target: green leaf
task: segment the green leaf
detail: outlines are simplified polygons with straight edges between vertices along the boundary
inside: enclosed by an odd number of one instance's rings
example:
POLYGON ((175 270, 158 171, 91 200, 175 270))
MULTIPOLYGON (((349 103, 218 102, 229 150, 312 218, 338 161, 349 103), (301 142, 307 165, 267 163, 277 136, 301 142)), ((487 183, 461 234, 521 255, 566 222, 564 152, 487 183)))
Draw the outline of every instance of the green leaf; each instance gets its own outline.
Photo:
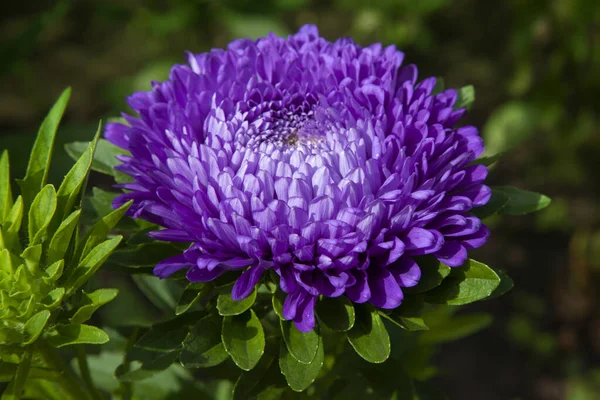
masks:
POLYGON ((109 336, 102 330, 96 327, 82 324, 62 324, 54 327, 53 331, 54 335, 46 337, 48 342, 52 347, 58 348, 69 345, 80 344, 103 344, 109 342, 109 336))
POLYGON ((421 270, 421 277, 419 282, 415 287, 403 288, 403 292, 408 293, 424 293, 440 285, 445 278, 452 272, 450 267, 440 262, 434 256, 422 256, 415 259, 421 270))
POLYGON ((285 301, 285 294, 278 286, 275 291, 273 293, 272 300, 272 304, 274 312, 278 315, 279 318, 283 320, 285 319, 283 315, 283 305, 285 301))
POLYGON ((283 339, 291 356, 295 358, 299 362, 303 364, 310 364, 314 359, 316 357, 319 346, 319 335, 313 330, 309 332, 300 332, 291 321, 280 320, 281 330, 283 339))
POLYGON ((170 313, 176 308, 177 300, 180 297, 182 292, 181 285, 177 282, 171 280, 163 279, 149 275, 132 275, 133 280, 138 287, 144 294, 150 302, 160 309, 170 313))
POLYGON ((440 286, 428 292, 425 296, 425 300, 430 303, 452 305, 461 305, 471 303, 489 297, 492 293, 500 284, 500 279, 497 273, 486 265, 477 261, 469 259, 466 263, 459 267, 453 268, 451 273, 440 286))
POLYGON ((118 245, 122 241, 122 236, 116 236, 101 243, 90 251, 73 271, 69 277, 67 285, 67 295, 70 296, 90 278, 101 266, 106 260, 110 254, 118 245))
POLYGON ((106 237, 117 224, 127 211, 131 204, 131 201, 108 214, 102 217, 99 221, 94 224, 81 241, 77 249, 75 258, 76 260, 86 256, 90 251, 93 248, 106 238, 106 237))
POLYGON ((20 186, 26 213, 29 209, 29 206, 34 197, 42 188, 46 183, 53 150, 54 141, 60 120, 61 120, 71 93, 71 89, 67 88, 61 95, 45 118, 39 130, 30 156, 28 165, 25 176, 22 180, 18 181, 20 186))
POLYGON ((218 315, 211 314, 201 319, 192 329, 190 333, 183 343, 183 349, 181 353, 181 362, 184 367, 189 368, 205 368, 215 366, 223 362, 229 358, 221 339, 221 332, 222 320, 218 315))
POLYGON ((23 343, 24 345, 28 345, 34 342, 40 336, 51 314, 48 310, 44 310, 37 313, 27 320, 23 328, 23 332, 25 336, 23 343))
POLYGON ((389 335, 378 313, 367 305, 360 304, 355 307, 356 315, 356 321, 352 329, 347 332, 347 336, 348 340, 357 353, 365 360, 372 363, 381 363, 387 360, 390 354, 391 348, 389 335))
POLYGON ((10 168, 8 151, 5 149, 0 157, 0 223, 4 221, 7 217, 13 204, 13 200, 11 188, 10 173, 10 168))
POLYGON ((161 242, 150 242, 141 244, 134 247, 130 247, 123 249, 119 249, 112 254, 109 260, 110 264, 116 264, 121 266, 130 267, 154 266, 165 259, 176 255, 181 254, 181 250, 169 243, 161 242))
POLYGON ((504 154, 504 152, 502 152, 489 156, 481 157, 475 160, 470 163, 472 165, 478 164, 486 166, 490 166, 500 159, 504 154))
POLYGON ((221 335, 225 348, 236 364, 243 370, 248 371, 255 367, 264 352, 265 342, 265 338, 263 328, 254 311, 250 309, 242 314, 234 316, 226 316, 223 320, 221 335))
POLYGON ((454 108, 456 110, 463 108, 471 109, 472 104, 475 100, 475 90, 472 85, 468 85, 458 90, 457 95, 457 99, 454 108))
MULTIPOLYGON (((104 139, 100 139, 97 144, 97 149, 94 155, 91 167, 92 170, 108 175, 114 176, 117 171, 113 168, 120 163, 116 158, 116 156, 129 154, 128 152, 104 139)), ((91 142, 74 142, 65 145, 65 149, 66 151, 72 159, 76 160, 83 155, 91 142)))
POLYGON ((81 210, 76 210, 63 220, 54 234, 50 242, 48 250, 48 263, 56 262, 64 257, 71 242, 72 237, 81 215, 81 210))
POLYGON ((381 310, 380 315, 388 319, 403 329, 410 331, 416 331, 427 330, 429 329, 421 316, 422 311, 424 307, 424 301, 422 295, 411 296, 404 297, 402 304, 399 307, 388 312, 381 310))
POLYGON ((78 200, 83 189, 88 176, 91 163, 95 151, 95 147, 102 128, 100 123, 95 138, 64 178, 57 193, 58 200, 57 205, 57 214, 55 218, 58 222, 67 215, 71 213, 78 200))
POLYGON ((48 310, 53 310, 59 306, 63 298, 66 291, 63 287, 59 287, 52 290, 42 299, 40 303, 48 310))
POLYGON ((514 287, 514 283, 511 277, 503 270, 497 270, 495 271, 500 278, 500 283, 487 299, 489 299, 498 297, 503 295, 510 291, 514 287))
POLYGON ((131 352, 128 354, 128 358, 133 361, 137 361, 134 364, 141 363, 140 367, 129 372, 123 373, 122 368, 122 364, 115 372, 115 374, 120 381, 138 381, 150 378, 169 368, 177 360, 179 353, 178 351, 168 352, 157 352, 139 348, 133 348, 131 352))
POLYGON ((19 236, 19 232, 22 222, 24 209, 22 197, 18 196, 6 219, 2 230, 5 249, 6 248, 14 250, 20 249, 19 236))
POLYGON ((21 360, 20 361, 13 379, 8 386, 5 391, 2 395, 2 400, 16 400, 20 399, 28 376, 30 371, 32 359, 32 353, 30 350, 26 350, 21 360))
POLYGON ((244 299, 237 301, 232 299, 231 292, 222 293, 218 296, 217 303, 217 308, 220 315, 225 316, 230 316, 237 315, 241 314, 250 308, 255 303, 257 293, 255 288, 250 295, 244 299))
POLYGON ((44 276, 42 277, 47 284, 52 284, 56 282, 62 275, 64 267, 64 261, 65 260, 61 259, 48 266, 44 272, 44 276))
POLYGON ((37 195, 33 201, 29 213, 28 226, 29 242, 30 246, 41 243, 45 231, 53 216, 56 209, 57 201, 56 193, 54 187, 51 185, 46 185, 37 195))
POLYGON ((473 334, 486 328, 492 323, 493 319, 491 315, 486 313, 475 313, 467 315, 460 315, 452 318, 432 328, 430 331, 422 333, 419 337, 419 343, 424 344, 437 344, 447 342, 454 341, 473 334))
POLYGON ((476 216, 483 219, 496 214, 502 211, 502 210, 507 204, 510 199, 503 191, 493 190, 489 202, 482 206, 474 208, 471 212, 476 216))
POLYGON ((118 294, 118 289, 104 288, 106 289, 99 289, 90 293, 82 292, 83 296, 83 304, 70 319, 69 321, 74 324, 79 324, 89 320, 95 311, 102 306, 113 300, 118 294))
POLYGON ((281 343, 280 348, 279 365, 282 373, 291 389, 297 392, 301 392, 310 386, 316 379, 323 365, 324 359, 324 352, 322 338, 318 337, 317 353, 313 360, 308 364, 301 363, 290 353, 288 347, 283 343, 281 343))
POLYGON ((170 352, 181 347, 182 343, 186 338, 190 331, 190 326, 180 317, 175 318, 175 319, 154 325, 135 343, 135 347, 153 351, 170 352))
POLYGON ((548 206, 551 202, 550 198, 542 194, 528 191, 508 186, 492 188, 492 193, 499 193, 508 198, 508 199, 502 208, 499 212, 503 214, 512 215, 521 215, 536 212, 548 206))
POLYGON ((355 312, 352 304, 344 295, 339 297, 333 298, 323 297, 317 301, 316 308, 317 316, 322 323, 330 329, 340 332, 344 332, 349 330, 354 326, 355 320, 355 312))
POLYGON ((176 315, 180 315, 186 312, 196 304, 200 300, 208 297, 213 294, 213 289, 211 285, 207 283, 190 283, 185 289, 182 294, 176 306, 176 315))
POLYGON ((279 344, 275 337, 267 340, 265 352, 257 366, 250 371, 241 373, 235 384, 233 391, 233 400, 243 400, 255 398, 263 400, 266 399, 280 399, 282 391, 287 388, 286 382, 277 382, 283 380, 278 365, 275 361, 279 348, 279 344))

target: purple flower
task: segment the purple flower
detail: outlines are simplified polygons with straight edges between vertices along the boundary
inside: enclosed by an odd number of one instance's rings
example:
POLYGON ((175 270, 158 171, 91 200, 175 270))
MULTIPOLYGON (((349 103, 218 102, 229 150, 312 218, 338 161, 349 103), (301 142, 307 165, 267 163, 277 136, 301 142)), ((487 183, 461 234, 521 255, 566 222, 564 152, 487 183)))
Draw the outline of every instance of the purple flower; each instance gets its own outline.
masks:
POLYGON ((347 37, 331 43, 319 37, 316 27, 307 25, 286 39, 271 35, 254 41, 247 39, 234 40, 227 49, 188 55, 188 65, 173 66, 168 82, 152 82, 152 91, 133 94, 127 101, 140 117, 124 116, 129 125, 114 123, 106 126, 106 139, 130 152, 117 168, 133 177, 133 182, 122 186, 128 191, 117 199, 115 206, 134 200, 130 214, 166 228, 150 234, 157 240, 193 242, 184 253, 156 265, 155 274, 163 278, 185 267, 189 281, 210 281, 227 271, 241 271, 231 293, 235 300, 248 296, 266 271, 272 269, 280 276, 280 287, 286 294, 284 316, 304 332, 315 326, 314 306, 318 296, 346 296, 352 301, 392 310, 403 301, 403 287, 416 286, 422 274, 414 256, 430 254, 449 266, 460 266, 467 258, 467 250, 483 245, 489 231, 469 210, 487 203, 491 190, 482 183, 487 174, 486 166, 469 164, 484 151, 476 127, 454 127, 467 110, 453 108, 457 97, 455 89, 432 94, 436 79, 431 77, 417 83, 417 68, 413 65, 401 66, 404 55, 393 46, 372 45, 363 49, 347 37))

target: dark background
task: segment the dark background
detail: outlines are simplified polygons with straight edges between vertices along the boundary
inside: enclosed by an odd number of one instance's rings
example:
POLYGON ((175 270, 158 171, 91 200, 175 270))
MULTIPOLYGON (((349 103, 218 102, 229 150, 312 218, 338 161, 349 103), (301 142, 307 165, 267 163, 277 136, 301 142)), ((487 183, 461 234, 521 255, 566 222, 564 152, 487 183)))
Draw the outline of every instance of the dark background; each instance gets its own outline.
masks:
MULTIPOLYGON (((9 148, 14 176, 22 176, 35 131, 50 106, 65 86, 73 86, 72 98, 58 138, 59 145, 76 140, 88 140, 96 130, 98 120, 114 117, 126 108, 124 97, 136 90, 148 90, 150 80, 165 79, 172 64, 184 62, 184 50, 199 52, 226 45, 233 37, 257 37, 271 31, 281 34, 292 33, 305 23, 317 23, 323 36, 331 40, 350 35, 363 45, 377 41, 396 45, 406 54, 405 62, 418 64, 421 76, 443 76, 447 87, 476 86, 476 101, 466 121, 481 127, 490 154, 516 147, 491 169, 489 184, 515 185, 548 194, 554 202, 538 215, 488 220, 494 232, 491 241, 474 256, 496 268, 504 268, 515 279, 515 289, 504 297, 470 307, 475 310, 492 312, 496 318, 490 329, 444 347, 436 362, 440 365, 440 382, 451 399, 555 399, 590 400, 600 398, 600 312, 598 290, 600 286, 600 216, 598 212, 600 157, 599 98, 600 92, 600 6, 596 0, 418 0, 243 0, 233 1, 85 0, 39 1, 6 2, 0 17, 0 149, 9 148)), ((58 182, 72 163, 61 148, 57 149, 51 179, 58 182)))

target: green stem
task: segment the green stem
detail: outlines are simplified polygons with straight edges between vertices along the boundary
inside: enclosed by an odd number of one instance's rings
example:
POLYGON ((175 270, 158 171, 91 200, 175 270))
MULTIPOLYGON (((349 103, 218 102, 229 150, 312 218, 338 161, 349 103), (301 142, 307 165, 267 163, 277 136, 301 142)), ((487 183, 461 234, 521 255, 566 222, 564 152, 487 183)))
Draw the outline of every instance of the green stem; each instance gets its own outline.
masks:
POLYGON ((94 400, 103 400, 103 397, 94 384, 93 380, 91 376, 87 360, 87 357, 85 349, 85 345, 81 344, 76 346, 76 352, 80 373, 91 395, 94 400))
MULTIPOLYGON (((131 335, 128 340, 125 351, 122 372, 123 374, 129 372, 131 361, 129 357, 129 353, 132 348, 137 340, 140 332, 140 328, 136 327, 133 331, 131 335)), ((133 393, 132 383, 128 381, 121 381, 120 384, 119 391, 122 400, 131 400, 133 393)))
POLYGON ((44 340, 41 339, 36 342, 37 349, 41 354, 44 360, 50 368, 60 373, 59 377, 56 381, 64 395, 66 395, 65 399, 88 400, 93 400, 93 398, 85 389, 81 382, 61 358, 54 348, 50 347, 44 340))
POLYGON ((28 348, 25 352, 19 364, 15 375, 10 383, 1 397, 2 400, 14 400, 19 399, 24 386, 26 380, 29 373, 31 364, 32 354, 31 350, 28 348))

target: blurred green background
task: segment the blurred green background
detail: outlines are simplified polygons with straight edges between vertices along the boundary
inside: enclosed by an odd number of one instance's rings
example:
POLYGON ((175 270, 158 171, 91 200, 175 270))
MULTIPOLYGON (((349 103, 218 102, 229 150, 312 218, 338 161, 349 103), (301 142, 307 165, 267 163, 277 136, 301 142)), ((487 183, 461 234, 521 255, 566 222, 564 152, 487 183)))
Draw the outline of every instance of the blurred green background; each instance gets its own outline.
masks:
MULTIPOLYGON (((22 175, 38 124, 63 88, 73 86, 72 99, 59 135, 59 147, 51 179, 58 182, 71 164, 61 144, 90 139, 100 118, 105 120, 126 109, 124 97, 136 90, 148 90, 150 80, 165 79, 172 64, 184 62, 184 50, 199 52, 226 45, 231 39, 244 36, 257 37, 271 31, 281 34, 292 33, 305 23, 317 23, 323 36, 331 40, 348 35, 364 45, 377 41, 398 46, 405 54, 405 62, 418 64, 422 76, 443 76, 447 87, 476 86, 476 101, 467 119, 481 128, 490 154, 513 149, 492 167, 489 184, 513 185, 545 193, 553 198, 551 206, 537 215, 488 221, 495 231, 488 245, 474 256, 492 266, 506 269, 515 281, 515 289, 505 297, 473 306, 473 310, 492 312, 497 318, 491 328, 477 335, 445 346, 437 361, 440 366, 440 381, 450 399, 559 399, 588 400, 600 398, 600 218, 598 200, 600 196, 600 5, 597 0, 367 0, 212 0, 39 0, 4 3, 0 26, 0 149, 9 148, 15 176, 22 175)), ((118 308, 112 308, 111 320, 119 320, 118 308)), ((96 174, 94 184, 107 184, 96 174)), ((149 311, 139 308, 141 321, 149 311)))

